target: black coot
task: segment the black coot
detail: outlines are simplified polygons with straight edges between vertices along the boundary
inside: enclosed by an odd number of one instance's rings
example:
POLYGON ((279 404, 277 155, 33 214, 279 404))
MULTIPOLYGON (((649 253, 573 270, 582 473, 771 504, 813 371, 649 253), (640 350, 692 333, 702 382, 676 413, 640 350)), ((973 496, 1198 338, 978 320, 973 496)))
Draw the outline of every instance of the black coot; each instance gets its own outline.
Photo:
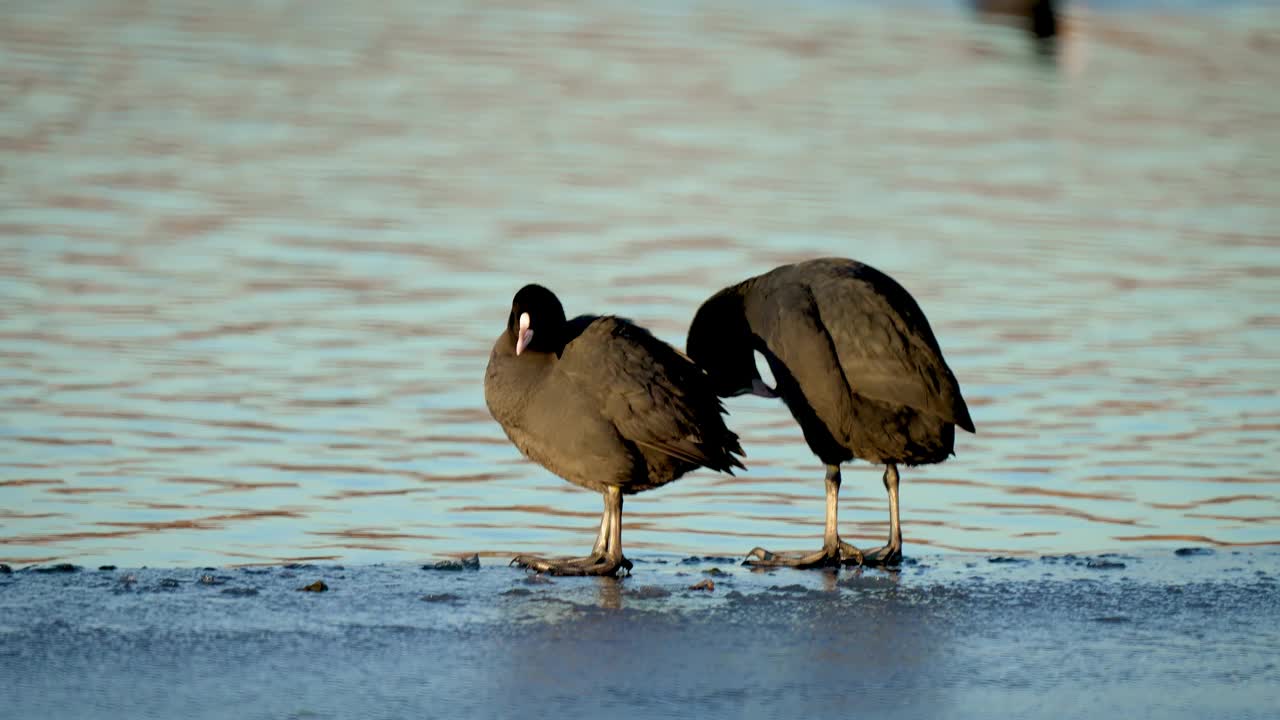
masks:
POLYGON ((826 466, 827 507, 823 550, 798 558, 784 558, 758 547, 749 554, 751 564, 814 567, 843 563, 890 564, 900 563, 902 543, 898 511, 898 464, 917 465, 942 462, 953 453, 955 425, 974 433, 974 426, 955 377, 947 365, 922 310, 908 292, 890 277, 864 264, 845 259, 825 258, 782 266, 722 290, 700 306, 689 331, 686 351, 711 377, 721 397, 750 393, 783 399, 797 421, 810 448, 826 466), (856 458, 887 466, 883 477, 890 503, 890 531, 887 545, 865 555, 839 537, 836 518, 841 463, 856 458), (769 389, 755 366, 754 350, 765 356, 777 386, 769 389))
POLYGON ((531 283, 515 294, 506 327, 493 346, 485 376, 485 399, 491 414, 522 453, 568 481, 604 494, 604 510, 598 538, 589 557, 556 561, 520 555, 512 562, 539 572, 578 575, 609 575, 631 567, 621 548, 622 496, 664 485, 701 466, 732 474, 732 467, 744 467, 734 454, 743 455, 737 436, 725 427, 723 407, 704 372, 671 346, 626 319, 613 316, 580 316, 568 321, 557 297, 547 288, 531 283))

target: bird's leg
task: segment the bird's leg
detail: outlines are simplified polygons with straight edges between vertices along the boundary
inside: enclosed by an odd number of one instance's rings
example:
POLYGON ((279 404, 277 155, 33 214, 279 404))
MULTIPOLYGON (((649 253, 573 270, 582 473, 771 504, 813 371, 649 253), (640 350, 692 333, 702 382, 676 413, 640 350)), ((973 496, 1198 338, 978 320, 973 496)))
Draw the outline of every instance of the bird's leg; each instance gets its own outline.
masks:
POLYGON ((607 544, 604 559, 605 564, 614 568, 609 574, 613 574, 619 568, 623 568, 629 573, 633 564, 623 556, 621 537, 621 522, 623 502, 623 497, 620 488, 610 486, 606 492, 606 502, 612 502, 612 506, 609 516, 609 523, 607 544))
POLYGON ((547 573, 555 575, 614 575, 620 567, 630 572, 633 564, 622 555, 620 538, 621 490, 615 487, 608 487, 603 495, 604 505, 599 534, 590 555, 586 557, 557 560, 551 560, 535 556, 521 555, 514 558, 511 563, 539 573, 547 573))
POLYGON ((607 548, 610 516, 607 499, 601 522, 598 537, 593 547, 590 558, 598 558, 603 556, 607 548))
POLYGON ((888 463, 883 478, 884 486, 889 495, 890 521, 889 537, 886 545, 865 555, 863 564, 877 566, 896 566, 902 562, 902 541, 899 517, 899 475, 895 464, 888 463))
POLYGON ((590 555, 584 558, 578 558, 566 561, 576 565, 592 565, 602 562, 607 550, 611 514, 607 496, 605 498, 605 507, 603 512, 598 536, 590 555))
POLYGON ((587 574, 597 574, 614 575, 620 567, 629 573, 634 565, 623 556, 621 548, 621 521, 623 496, 619 488, 610 486, 605 490, 604 497, 605 507, 598 539, 590 557, 572 561, 573 564, 584 566, 593 571, 587 574))
POLYGON ((819 551, 798 557, 783 557, 758 546, 749 552, 743 564, 759 567, 780 567, 813 568, 839 566, 842 562, 857 557, 857 562, 861 562, 861 555, 856 548, 841 540, 838 533, 838 500, 841 478, 839 465, 827 465, 825 478, 826 494, 826 510, 823 548, 819 551))

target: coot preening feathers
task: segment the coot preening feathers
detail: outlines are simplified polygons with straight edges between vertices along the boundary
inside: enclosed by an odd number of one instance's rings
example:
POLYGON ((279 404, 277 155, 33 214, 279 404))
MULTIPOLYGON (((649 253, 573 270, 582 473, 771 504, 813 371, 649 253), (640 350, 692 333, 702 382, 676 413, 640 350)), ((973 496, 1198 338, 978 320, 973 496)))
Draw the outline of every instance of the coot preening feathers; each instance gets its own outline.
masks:
POLYGON ((724 408, 703 371, 678 351, 624 317, 584 315, 568 320, 556 295, 542 285, 528 284, 515 294, 506 327, 493 346, 485 375, 485 397, 490 413, 521 452, 569 482, 603 493, 604 509, 599 535, 589 557, 556 561, 521 555, 513 563, 544 573, 582 575, 612 575, 631 566, 621 549, 622 496, 664 485, 701 466, 731 474, 734 467, 744 467, 735 455, 743 455, 737 436, 723 423, 724 408))
POLYGON ((718 395, 725 397, 748 393, 781 398, 795 417, 811 450, 826 466, 827 507, 823 550, 798 558, 784 558, 757 547, 750 554, 749 564, 813 567, 851 563, 895 564, 901 561, 897 465, 937 464, 953 454, 955 425, 974 433, 974 426, 954 375, 946 363, 925 316, 911 295, 890 277, 866 265, 848 259, 824 258, 782 266, 719 291, 700 307, 689 330, 686 351, 711 377, 718 395), (890 535, 886 546, 865 555, 839 537, 837 523, 840 464, 855 458, 887 466, 883 478, 890 502, 890 535), (754 351, 764 356, 777 383, 774 389, 764 384, 755 366, 754 351))

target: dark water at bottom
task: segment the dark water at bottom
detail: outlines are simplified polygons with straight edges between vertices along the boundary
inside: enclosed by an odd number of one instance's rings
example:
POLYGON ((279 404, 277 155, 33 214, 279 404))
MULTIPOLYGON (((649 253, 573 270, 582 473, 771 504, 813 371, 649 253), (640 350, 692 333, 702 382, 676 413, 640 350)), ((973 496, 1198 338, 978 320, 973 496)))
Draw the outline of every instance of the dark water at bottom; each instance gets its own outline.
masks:
POLYGON ((524 717, 549 712, 560 718, 760 717, 1065 717, 1272 718, 1280 702, 1279 552, 1208 552, 1186 555, 1008 558, 925 557, 897 572, 752 572, 728 558, 647 557, 630 579, 531 579, 519 570, 487 564, 476 571, 445 572, 409 566, 308 566, 225 569, 128 569, 43 573, 26 567, 0 576, 0 675, 6 679, 0 714, 7 718, 281 718, 524 717), (296 590, 318 579, 328 584, 323 594, 296 590), (705 578, 716 583, 713 591, 687 589, 705 578))

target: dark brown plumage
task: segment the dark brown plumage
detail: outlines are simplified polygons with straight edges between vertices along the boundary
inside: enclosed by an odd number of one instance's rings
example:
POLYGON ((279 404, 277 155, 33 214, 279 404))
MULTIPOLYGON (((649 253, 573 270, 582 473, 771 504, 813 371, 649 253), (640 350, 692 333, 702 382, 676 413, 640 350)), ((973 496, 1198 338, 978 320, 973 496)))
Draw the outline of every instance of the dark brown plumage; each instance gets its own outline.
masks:
POLYGON ((888 275, 851 259, 823 258, 781 267, 719 291, 701 306, 691 326, 687 342, 688 355, 709 373, 721 397, 749 392, 782 398, 799 424, 809 447, 827 467, 828 505, 824 550, 796 561, 779 559, 758 547, 753 553, 770 564, 823 565, 849 560, 890 563, 900 561, 901 540, 897 514, 897 464, 915 465, 941 462, 954 453, 954 426, 973 432, 974 426, 955 377, 946 363, 926 317, 910 294, 888 275), (886 547, 866 557, 839 538, 835 528, 836 499, 840 482, 839 465, 856 457, 886 466, 885 480, 891 503, 891 535, 886 547), (765 387, 755 366, 754 351, 764 356, 776 381, 776 388, 765 387))
POLYGON ((622 496, 662 486, 701 466, 732 474, 732 467, 744 467, 735 455, 743 455, 736 435, 725 426, 723 405, 712 390, 705 373, 675 349, 628 320, 614 316, 580 316, 568 321, 554 293, 539 285, 528 285, 516 293, 506 327, 493 346, 485 378, 485 399, 491 414, 522 453, 568 481, 600 492, 606 497, 601 533, 591 557, 557 562, 519 556, 516 563, 541 571, 565 574, 611 574, 621 567, 631 567, 621 553, 620 526, 622 496))

